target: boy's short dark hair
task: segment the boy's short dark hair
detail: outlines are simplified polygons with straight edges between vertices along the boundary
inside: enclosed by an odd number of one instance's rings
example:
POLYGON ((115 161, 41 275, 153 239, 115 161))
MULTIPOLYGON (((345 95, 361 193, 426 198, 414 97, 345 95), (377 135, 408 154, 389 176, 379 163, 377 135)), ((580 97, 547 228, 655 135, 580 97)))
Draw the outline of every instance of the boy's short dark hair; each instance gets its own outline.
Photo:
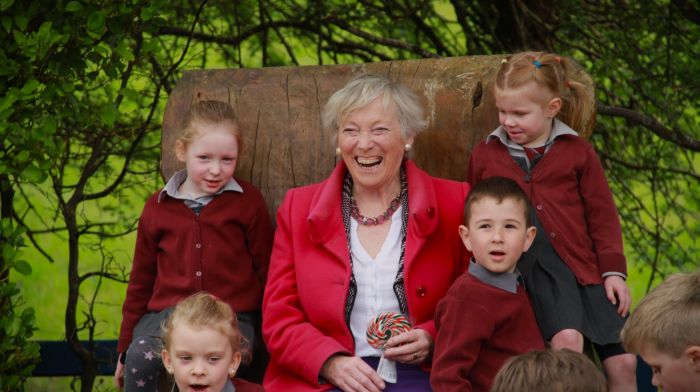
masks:
POLYGON ((464 209, 464 225, 468 226, 471 213, 471 206, 478 201, 484 198, 489 197, 494 199, 500 204, 505 199, 510 199, 522 204, 524 208, 526 227, 532 226, 530 201, 525 193, 516 182, 509 178, 496 176, 485 179, 477 183, 471 190, 465 202, 464 209))

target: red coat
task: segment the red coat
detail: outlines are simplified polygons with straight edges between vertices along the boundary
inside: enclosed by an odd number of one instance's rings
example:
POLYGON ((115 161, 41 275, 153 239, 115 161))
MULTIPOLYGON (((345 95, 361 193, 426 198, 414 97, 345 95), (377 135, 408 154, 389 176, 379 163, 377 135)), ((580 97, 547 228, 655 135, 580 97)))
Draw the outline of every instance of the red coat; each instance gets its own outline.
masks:
POLYGON ((583 138, 572 135, 558 136, 552 146, 535 166, 529 177, 508 153, 506 146, 496 139, 481 143, 472 151, 467 179, 472 184, 476 184, 482 179, 494 176, 504 176, 515 180, 527 194, 545 231, 557 253, 572 271, 581 285, 602 284, 602 274, 609 272, 626 273, 626 260, 624 256, 621 227, 616 207, 601 164, 592 146, 583 138))
POLYGON ((181 200, 165 195, 158 201, 159 191, 149 198, 140 217, 133 263, 125 301, 122 310, 123 316, 118 344, 118 352, 124 352, 130 344, 134 327, 146 313, 159 311, 175 305, 180 300, 199 291, 206 291, 215 295, 230 305, 237 312, 256 311, 260 310, 263 291, 272 244, 273 228, 264 200, 259 190, 247 182, 237 179, 244 192, 227 191, 216 196, 198 215, 181 200))
MULTIPOLYGON (((332 354, 341 353, 350 355, 354 354, 354 341, 345 319, 344 309, 351 275, 348 246, 341 213, 341 191, 346 168, 341 161, 327 180, 320 183, 290 190, 286 195, 277 215, 277 227, 263 303, 263 335, 271 355, 264 381, 265 389, 272 391, 321 391, 331 389, 329 384, 318 384, 321 366, 332 354)), ((468 184, 431 177, 409 161, 406 165, 408 188, 409 213, 404 261, 405 289, 410 318, 414 327, 423 328, 435 337, 434 313, 437 303, 444 295, 452 283, 467 267, 468 255, 458 235, 458 228, 462 219, 463 203, 469 190, 468 184)))

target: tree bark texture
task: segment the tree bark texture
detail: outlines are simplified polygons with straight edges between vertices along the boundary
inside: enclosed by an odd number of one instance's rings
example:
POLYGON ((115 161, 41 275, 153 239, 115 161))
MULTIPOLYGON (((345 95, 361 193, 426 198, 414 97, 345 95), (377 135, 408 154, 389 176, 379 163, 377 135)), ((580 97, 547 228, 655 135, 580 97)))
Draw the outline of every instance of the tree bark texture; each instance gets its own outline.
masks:
MULTIPOLYGON (((471 149, 499 125, 493 96, 492 83, 503 56, 467 56, 447 58, 380 62, 365 64, 186 71, 170 95, 164 115, 162 137, 161 170, 165 179, 183 167, 174 157, 174 144, 180 130, 182 118, 191 103, 201 99, 213 99, 229 102, 238 114, 243 136, 243 148, 235 175, 249 181, 261 190, 273 217, 287 189, 320 181, 326 178, 337 162, 333 133, 321 130, 321 112, 328 98, 356 75, 366 73, 382 74, 408 87, 421 98, 430 126, 416 138, 410 156, 419 166, 434 176, 464 181, 471 149)), ((586 136, 593 130, 595 112, 591 112, 586 129, 580 130, 586 136)))

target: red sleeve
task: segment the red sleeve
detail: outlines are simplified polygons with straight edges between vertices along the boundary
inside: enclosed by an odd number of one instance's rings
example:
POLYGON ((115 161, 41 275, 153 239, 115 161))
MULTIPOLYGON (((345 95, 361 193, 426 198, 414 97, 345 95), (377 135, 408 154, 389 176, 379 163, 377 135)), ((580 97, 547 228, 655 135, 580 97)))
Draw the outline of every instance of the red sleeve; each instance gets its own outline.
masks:
POLYGON ((267 279, 268 270, 274 232, 271 221, 270 216, 265 203, 259 192, 256 192, 257 204, 251 220, 246 229, 246 244, 252 257, 253 264, 253 268, 261 284, 260 287, 264 287, 267 279))
POLYGON ((586 158, 584 168, 579 174, 579 187, 584 205, 584 211, 590 236, 592 240, 600 273, 612 272, 627 273, 626 261, 623 251, 623 244, 621 226, 617 210, 602 166, 596 153, 591 145, 587 144, 586 158))
POLYGON ((481 171, 478 164, 479 160, 478 155, 479 155, 479 151, 481 144, 480 144, 473 148, 470 156, 468 169, 467 172, 467 176, 466 180, 469 185, 472 186, 479 182, 481 179, 481 171))
POLYGON ((125 352, 132 340, 133 329, 138 322, 147 312, 147 307, 152 294, 157 272, 157 243, 152 237, 152 233, 149 225, 153 218, 153 197, 146 204, 139 220, 133 261, 125 300, 122 309, 122 320, 117 348, 118 352, 125 352))
POLYGON ((480 304, 469 300, 475 296, 459 291, 459 296, 465 299, 451 298, 451 293, 438 304, 436 315, 438 329, 435 344, 432 370, 431 375, 431 386, 435 392, 472 391, 472 386, 470 379, 471 371, 479 356, 482 343, 490 338, 494 334, 495 322, 488 316, 492 313, 480 304))
POLYGON ((300 206, 294 206, 294 190, 289 190, 277 213, 277 226, 271 258, 267 284, 263 301, 263 335, 271 356, 275 358, 280 366, 302 377, 313 384, 318 384, 321 367, 328 358, 335 353, 352 354, 337 341, 323 333, 309 322, 301 303, 297 289, 295 263, 300 262, 309 262, 309 260, 296 260, 293 242, 292 214, 300 206))

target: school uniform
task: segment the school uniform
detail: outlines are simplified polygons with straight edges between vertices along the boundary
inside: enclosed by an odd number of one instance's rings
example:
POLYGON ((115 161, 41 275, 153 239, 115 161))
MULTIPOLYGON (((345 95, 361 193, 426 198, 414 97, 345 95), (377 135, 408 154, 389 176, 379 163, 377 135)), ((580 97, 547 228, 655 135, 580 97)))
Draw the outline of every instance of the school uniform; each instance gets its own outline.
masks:
POLYGON ((626 276, 626 260, 624 256, 620 221, 602 166, 592 146, 563 122, 554 119, 552 132, 542 151, 528 155, 523 147, 510 140, 502 127, 498 128, 473 150, 470 160, 467 180, 474 185, 484 178, 495 176, 509 177, 518 183, 528 196, 533 208, 533 220, 538 229, 534 243, 528 252, 534 255, 536 262, 522 264, 518 266, 524 277, 543 336, 548 340, 561 329, 576 329, 595 344, 604 345, 619 342, 619 333, 625 321, 607 298, 602 284, 605 276, 612 275, 626 276))
POLYGON ((544 342, 537 325, 529 299, 519 272, 494 274, 472 260, 466 273, 456 280, 446 295, 438 304, 435 321, 437 330, 431 376, 431 386, 435 392, 470 391, 489 391, 496 374, 505 362, 513 356, 544 348, 544 342))

